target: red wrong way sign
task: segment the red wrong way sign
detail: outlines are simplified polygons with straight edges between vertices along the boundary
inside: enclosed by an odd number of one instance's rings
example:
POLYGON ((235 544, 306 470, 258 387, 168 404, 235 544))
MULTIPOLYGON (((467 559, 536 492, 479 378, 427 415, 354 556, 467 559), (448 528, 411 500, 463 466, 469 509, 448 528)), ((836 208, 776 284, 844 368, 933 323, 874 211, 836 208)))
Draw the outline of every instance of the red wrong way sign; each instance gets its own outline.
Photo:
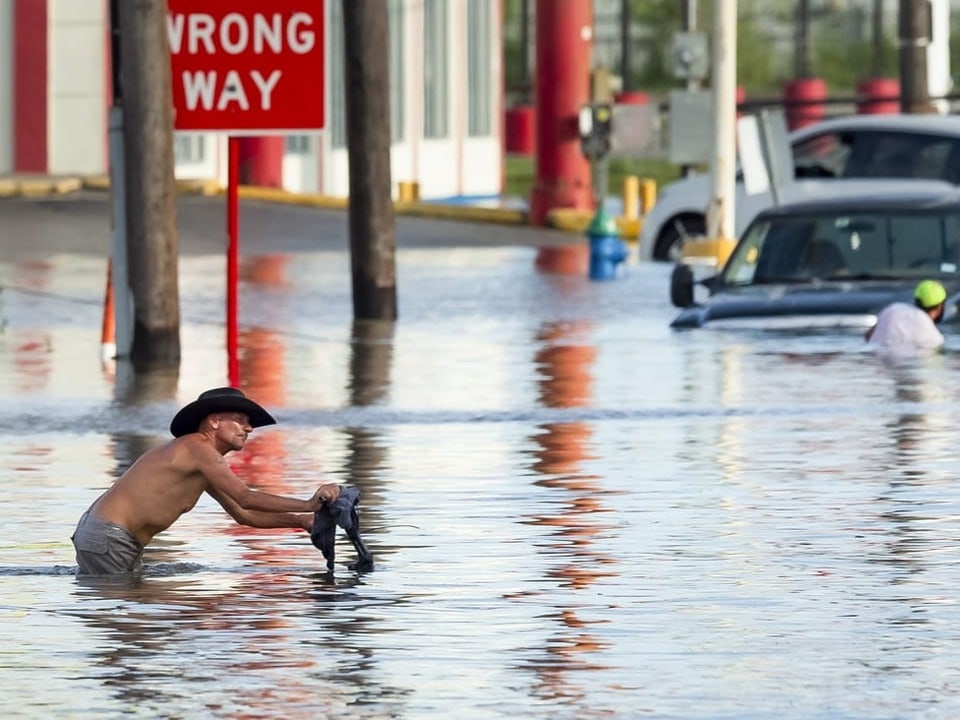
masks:
POLYGON ((167 30, 171 56, 175 129, 179 131, 215 131, 235 134, 318 130, 324 127, 324 0, 168 0, 167 30))

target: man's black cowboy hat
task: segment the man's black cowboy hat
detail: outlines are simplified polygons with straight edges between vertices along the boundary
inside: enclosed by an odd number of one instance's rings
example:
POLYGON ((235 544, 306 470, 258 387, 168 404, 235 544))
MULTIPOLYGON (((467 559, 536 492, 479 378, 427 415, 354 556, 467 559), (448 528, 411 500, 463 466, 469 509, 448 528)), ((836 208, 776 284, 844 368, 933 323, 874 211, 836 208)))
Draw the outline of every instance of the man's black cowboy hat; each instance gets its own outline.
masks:
POLYGON ((276 420, 261 406, 247 397, 238 389, 230 387, 222 387, 205 391, 199 395, 198 399, 185 406, 176 414, 171 422, 170 431, 176 438, 197 431, 202 420, 211 414, 219 412, 239 412, 247 415, 252 427, 275 424, 276 420))

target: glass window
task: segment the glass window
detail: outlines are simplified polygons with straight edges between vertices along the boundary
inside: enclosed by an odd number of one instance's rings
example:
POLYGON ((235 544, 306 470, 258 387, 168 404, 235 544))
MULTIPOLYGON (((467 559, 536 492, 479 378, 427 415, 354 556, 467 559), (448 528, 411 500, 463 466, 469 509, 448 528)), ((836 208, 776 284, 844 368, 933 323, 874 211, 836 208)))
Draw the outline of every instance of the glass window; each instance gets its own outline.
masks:
POLYGON ((406 93, 405 80, 405 60, 406 48, 404 40, 405 36, 405 16, 403 0, 389 0, 389 64, 391 140, 400 141, 404 139, 406 134, 405 117, 406 113, 405 100, 406 93))
POLYGON ((896 211, 876 210, 852 213, 825 213, 821 215, 775 218, 754 223, 741 240, 723 272, 725 283, 732 285, 810 281, 815 278, 819 280, 880 277, 915 278, 956 274, 960 268, 960 218, 956 212, 896 211))
POLYGON ((423 30, 424 44, 423 66, 424 70, 424 137, 429 139, 444 138, 449 135, 448 122, 449 96, 448 87, 448 50, 447 35, 448 29, 447 6, 448 0, 423 0, 424 26, 423 30))
POLYGON ((491 39, 492 37, 491 0, 468 0, 467 40, 468 58, 468 136, 487 136, 491 135, 492 117, 491 107, 492 101, 491 79, 492 67, 491 39))
POLYGON ((960 140, 936 135, 898 132, 871 132, 856 133, 854 152, 844 173, 844 177, 907 178, 941 179, 954 183, 960 182, 960 165, 957 161, 960 156, 960 140))
POLYGON ((292 154, 298 154, 305 155, 310 153, 311 147, 311 137, 307 135, 287 135, 285 143, 285 152, 292 154))
POLYGON ((793 148, 795 176, 800 178, 819 177, 842 177, 844 173, 851 150, 851 137, 840 133, 825 133, 806 139, 795 144, 793 148))
POLYGON ((204 162, 206 154, 205 141, 205 135, 196 133, 176 133, 174 140, 175 163, 180 164, 195 164, 204 162))

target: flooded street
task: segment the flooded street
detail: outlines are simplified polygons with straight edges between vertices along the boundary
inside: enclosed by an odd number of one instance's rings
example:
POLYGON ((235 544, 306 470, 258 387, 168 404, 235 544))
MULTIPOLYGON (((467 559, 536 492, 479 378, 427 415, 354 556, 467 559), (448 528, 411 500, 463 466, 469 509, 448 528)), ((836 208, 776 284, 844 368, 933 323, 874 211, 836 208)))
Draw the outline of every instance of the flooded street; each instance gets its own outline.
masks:
POLYGON ((109 218, 104 200, 0 203, 0 382, 6 406, 0 416, 0 482, 5 500, 0 535, 0 710, 11 717, 346 718, 956 718, 960 712, 960 496, 957 420, 960 334, 949 330, 946 353, 892 363, 867 352, 861 336, 670 330, 669 265, 631 263, 621 278, 607 282, 537 270, 537 236, 517 229, 398 219, 398 323, 353 323, 345 213, 245 204, 241 226, 240 387, 278 417, 227 459, 248 484, 305 499, 321 481, 337 481, 361 488, 363 535, 377 562, 374 573, 351 572, 354 549, 340 534, 333 574, 303 532, 241 528, 208 497, 146 549, 147 574, 137 582, 77 578, 70 535, 82 511, 142 452, 166 439, 172 414, 207 388, 226 384, 222 199, 183 200, 180 279, 182 360, 179 372, 135 376, 124 363, 101 363, 100 342, 109 218))

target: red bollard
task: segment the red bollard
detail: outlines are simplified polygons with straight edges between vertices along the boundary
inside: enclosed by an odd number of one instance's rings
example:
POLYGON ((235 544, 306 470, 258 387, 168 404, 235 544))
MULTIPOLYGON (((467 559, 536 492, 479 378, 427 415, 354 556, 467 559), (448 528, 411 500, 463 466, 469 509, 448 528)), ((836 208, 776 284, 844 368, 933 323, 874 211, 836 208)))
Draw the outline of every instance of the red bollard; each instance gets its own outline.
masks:
POLYGON ((896 114, 900 112, 900 85, 898 80, 894 78, 870 78, 861 82, 857 87, 858 98, 857 111, 861 114, 896 114))
POLYGON ((519 106, 506 111, 505 118, 505 150, 507 154, 533 155, 535 150, 535 119, 533 106, 519 106))
POLYGON ((821 78, 801 78, 792 81, 786 85, 784 93, 785 114, 789 130, 794 130, 823 120, 825 116, 827 89, 826 82, 821 78))
POLYGON ((614 98, 615 104, 645 105, 648 103, 649 99, 646 93, 639 91, 623 91, 615 94, 614 98))
POLYGON ((253 186, 278 188, 282 187, 282 173, 283 157, 285 149, 285 136, 264 136, 262 137, 239 137, 239 167, 240 183, 253 186))

